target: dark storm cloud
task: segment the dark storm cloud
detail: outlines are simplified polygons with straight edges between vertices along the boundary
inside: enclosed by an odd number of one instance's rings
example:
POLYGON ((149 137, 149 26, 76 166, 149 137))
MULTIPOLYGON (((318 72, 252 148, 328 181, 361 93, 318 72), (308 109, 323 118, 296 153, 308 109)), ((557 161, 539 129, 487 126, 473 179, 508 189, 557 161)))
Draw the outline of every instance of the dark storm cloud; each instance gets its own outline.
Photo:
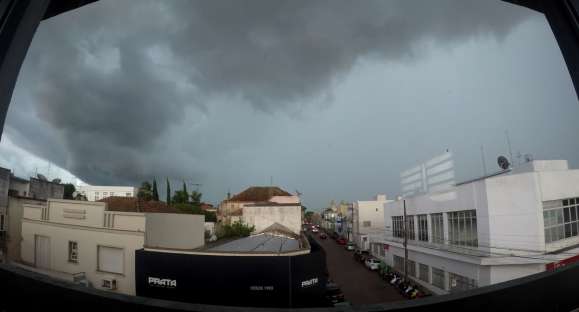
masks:
MULTIPOLYGON (((84 8, 49 20, 42 24, 31 47, 20 77, 17 93, 27 93, 29 97, 15 95, 10 120, 40 119, 41 123, 20 123, 8 121, 14 135, 25 136, 24 145, 36 154, 54 161, 90 183, 133 183, 152 176, 203 176, 203 165, 194 162, 207 156, 198 150, 194 159, 187 159, 187 152, 167 152, 168 147, 195 148, 188 137, 166 135, 172 127, 194 127, 196 119, 186 119, 188 108, 203 116, 207 111, 206 105, 215 97, 229 97, 232 105, 242 105, 240 99, 265 112, 288 111, 321 95, 332 94, 331 85, 349 73, 359 60, 366 58, 389 62, 411 61, 422 54, 424 44, 447 46, 479 36, 491 36, 500 40, 529 13, 525 10, 495 1, 297 1, 100 1, 84 8)), ((222 131, 233 131, 225 125, 222 131)))

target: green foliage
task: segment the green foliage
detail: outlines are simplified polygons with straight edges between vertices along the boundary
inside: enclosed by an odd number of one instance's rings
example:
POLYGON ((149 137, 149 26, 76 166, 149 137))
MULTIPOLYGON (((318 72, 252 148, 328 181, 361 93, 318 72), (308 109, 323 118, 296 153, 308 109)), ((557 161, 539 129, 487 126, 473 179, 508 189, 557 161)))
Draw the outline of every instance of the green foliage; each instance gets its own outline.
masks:
POLYGON ((159 201, 159 196, 157 188, 157 184, 156 179, 153 180, 152 195, 152 199, 156 201, 159 201))
POLYGON ((205 221, 208 222, 217 222, 217 218, 215 213, 214 212, 204 211, 205 217, 205 221))
POLYGON ((153 199, 153 195, 152 188, 151 184, 147 181, 146 181, 142 183, 141 186, 138 191, 137 196, 140 199, 147 201, 149 201, 153 199))
POLYGON ((189 204, 189 195, 182 190, 180 191, 176 191, 174 195, 173 194, 172 202, 176 204, 189 204))
MULTIPOLYGON (((183 187, 182 191, 183 193, 188 195, 188 193, 187 189, 186 184, 187 183, 183 182, 183 187)), ((188 199, 187 200, 188 202, 188 199)))
POLYGON ((250 227, 240 222, 234 222, 233 224, 229 225, 222 225, 219 231, 218 236, 220 238, 248 237, 255 229, 255 225, 250 227))
POLYGON ((168 178, 166 180, 166 203, 169 205, 171 205, 171 193, 170 184, 168 178))
POLYGON ((64 183, 64 190, 63 199, 74 199, 73 197, 73 193, 77 190, 76 189, 74 185, 70 183, 66 183, 65 185, 64 183))
POLYGON ((304 217, 308 222, 312 222, 312 218, 314 214, 314 212, 312 211, 307 211, 306 213, 305 211, 304 217))
POLYGON ((191 201, 192 204, 199 207, 201 206, 201 201, 202 193, 201 193, 197 191, 192 191, 190 195, 191 201))

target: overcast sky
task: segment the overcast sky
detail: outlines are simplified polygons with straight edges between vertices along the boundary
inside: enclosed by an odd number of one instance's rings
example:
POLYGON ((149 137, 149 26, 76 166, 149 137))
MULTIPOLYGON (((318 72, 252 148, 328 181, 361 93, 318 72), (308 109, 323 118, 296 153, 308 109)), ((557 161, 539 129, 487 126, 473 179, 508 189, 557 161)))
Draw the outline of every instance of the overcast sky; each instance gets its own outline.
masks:
POLYGON ((217 204, 229 190, 235 194, 252 185, 268 185, 270 181, 291 192, 301 191, 304 204, 313 209, 325 208, 330 200, 369 199, 378 192, 394 196, 400 193, 399 173, 448 149, 454 152, 458 180, 482 175, 480 145, 484 145, 488 171, 496 171, 496 156, 507 153, 505 129, 510 133, 514 153, 531 153, 535 159, 568 159, 572 167, 579 167, 579 105, 561 55, 543 15, 498 1, 274 1, 113 1, 101 1, 42 22, 19 75, 0 148, 0 164, 25 177, 37 171, 72 182, 75 176, 90 184, 138 185, 143 180, 171 178, 174 190, 184 180, 200 184, 204 199, 217 204))

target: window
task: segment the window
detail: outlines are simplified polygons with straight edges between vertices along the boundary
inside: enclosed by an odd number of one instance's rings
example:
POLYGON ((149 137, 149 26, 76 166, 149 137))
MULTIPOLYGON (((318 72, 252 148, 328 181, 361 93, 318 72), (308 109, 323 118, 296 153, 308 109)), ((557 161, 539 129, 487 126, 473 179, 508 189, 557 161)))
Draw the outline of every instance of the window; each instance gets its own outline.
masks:
POLYGON ((402 238, 404 237, 403 230, 403 217, 401 216, 393 216, 392 218, 393 232, 393 236, 396 237, 402 238))
POLYGON ((125 194, 127 198, 128 197, 131 197, 132 195, 133 194, 129 192, 125 194))
POLYGON ((115 193, 114 192, 110 192, 110 196, 114 196, 115 193))
POLYGON ((478 246, 478 241, 476 211, 474 210, 467 210, 469 211, 448 212, 448 224, 449 238, 450 244, 462 246, 478 246))
POLYGON ((398 270, 399 272, 403 272, 404 270, 404 258, 396 255, 393 255, 393 265, 394 269, 398 270))
POLYGON ((416 263, 414 261, 410 260, 408 260, 407 263, 407 272, 409 276, 416 277, 416 263))
POLYGON ((68 261, 72 263, 78 263, 78 243, 74 241, 69 241, 68 244, 68 261))
POLYGON ((108 194, 108 192, 103 192, 103 196, 107 196, 108 194))
POLYGON ((99 194, 99 192, 95 192, 95 196, 98 196, 99 194))
POLYGON ((543 202, 543 212, 544 224, 545 242, 548 243, 572 237, 578 236, 579 222, 579 198, 571 198, 569 199, 559 200, 543 202))
POLYGON ((371 227, 371 221, 363 221, 363 227, 371 227))
POLYGON ((98 271, 111 273, 122 274, 124 273, 124 250, 121 248, 110 247, 102 246, 98 246, 98 261, 97 265, 98 271))
POLYGON ((452 293, 466 290, 476 288, 477 284, 476 280, 465 277, 457 274, 451 273, 449 273, 449 291, 452 293))
POLYGON ((432 268, 432 285, 433 285, 441 289, 445 289, 445 273, 443 270, 433 267, 432 268))
POLYGON ((5 217, 4 215, 0 215, 0 231, 4 231, 5 229, 4 225, 5 217))
POLYGON ((408 239, 413 240, 415 240, 415 233, 414 220, 414 216, 407 216, 407 227, 408 239))
POLYGON ((432 242, 434 243, 443 244, 444 242, 443 216, 442 213, 437 213, 435 214, 431 214, 431 222, 432 242))
POLYGON ((428 242, 428 232, 427 215, 418 215, 418 238, 420 241, 424 241, 428 242))
POLYGON ((424 264, 419 264, 419 274, 418 278, 423 281, 428 283, 430 282, 429 275, 429 266, 424 264))
POLYGON ((380 256, 384 257, 385 255, 385 250, 384 245, 379 245, 380 249, 380 256))

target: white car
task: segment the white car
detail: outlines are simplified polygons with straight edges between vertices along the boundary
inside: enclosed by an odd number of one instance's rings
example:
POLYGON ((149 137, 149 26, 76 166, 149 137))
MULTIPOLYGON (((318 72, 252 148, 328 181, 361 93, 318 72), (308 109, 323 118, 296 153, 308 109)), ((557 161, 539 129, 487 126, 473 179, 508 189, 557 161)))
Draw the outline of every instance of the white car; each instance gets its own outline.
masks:
POLYGON ((370 258, 365 261, 365 266, 369 269, 373 271, 378 270, 380 265, 380 260, 372 258, 370 258))
POLYGON ((313 229, 312 227, 312 232, 314 233, 318 233, 319 232, 318 228, 314 227, 313 229))

